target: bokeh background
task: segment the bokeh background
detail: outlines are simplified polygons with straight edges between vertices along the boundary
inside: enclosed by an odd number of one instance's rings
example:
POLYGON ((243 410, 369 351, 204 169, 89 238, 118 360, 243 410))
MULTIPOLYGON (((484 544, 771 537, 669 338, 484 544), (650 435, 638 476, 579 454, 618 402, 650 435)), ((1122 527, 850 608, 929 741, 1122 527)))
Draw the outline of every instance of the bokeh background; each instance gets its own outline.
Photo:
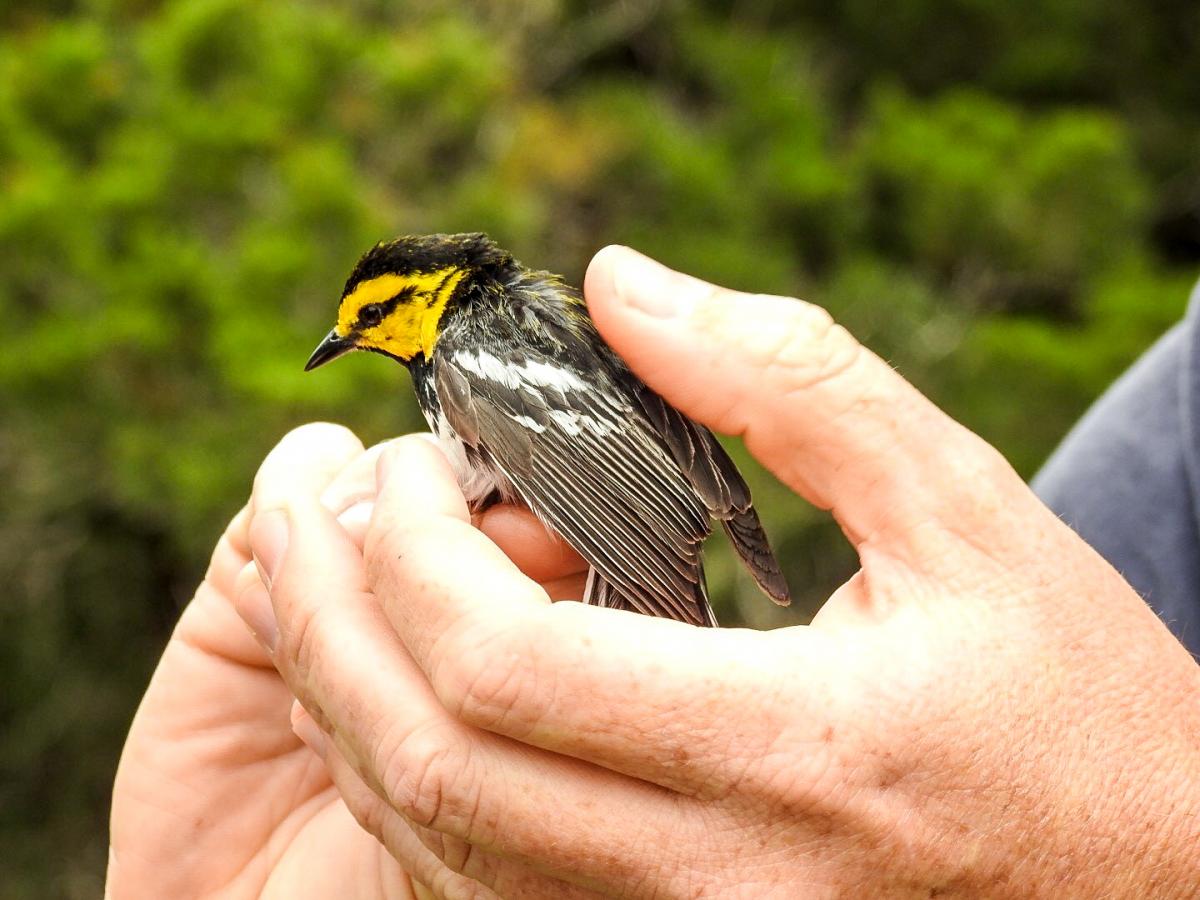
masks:
MULTIPOLYGON (((408 3, 257 0, 9 0, 0 13, 0 897, 98 897, 105 858, 108 791, 123 735, 154 662, 224 523, 243 501, 258 460, 287 428, 318 417, 347 423, 370 442, 420 426, 403 370, 365 353, 305 376, 300 367, 330 324, 341 285, 357 255, 376 240, 402 232, 486 230, 527 262, 579 278, 592 252, 608 242, 627 242, 686 270, 742 289, 794 294, 819 302, 956 416, 996 444, 1029 476, 1091 399, 1181 314, 1200 261, 1200 7, 1191 0, 945 0, 810 2, 408 3)), ((723 618, 763 626, 802 621, 854 567, 853 556, 830 521, 752 469, 752 481, 800 602, 776 616, 717 546, 710 567, 723 618)))

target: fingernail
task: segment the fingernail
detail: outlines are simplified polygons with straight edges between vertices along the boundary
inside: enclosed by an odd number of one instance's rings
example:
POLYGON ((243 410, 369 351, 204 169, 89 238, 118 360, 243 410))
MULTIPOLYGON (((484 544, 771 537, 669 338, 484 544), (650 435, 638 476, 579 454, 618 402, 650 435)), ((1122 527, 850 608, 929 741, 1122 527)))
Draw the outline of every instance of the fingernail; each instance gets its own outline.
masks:
POLYGON ((658 318, 673 318, 687 313, 692 305, 686 292, 686 283, 683 276, 664 265, 630 248, 623 248, 622 258, 615 262, 612 270, 614 292, 627 304, 651 316, 658 318))
MULTIPOLYGON (((239 593, 236 605, 237 611, 255 638, 269 654, 273 655, 278 642, 278 627, 270 595, 258 581, 239 593)), ((258 575, 261 579, 261 568, 258 575)))
POLYGON ((276 509, 256 514, 251 524, 250 533, 250 547, 261 578, 269 590, 272 586, 287 547, 289 536, 289 527, 287 514, 284 510, 276 509))
POLYGON ((320 758, 324 759, 327 753, 328 739, 311 715, 307 712, 299 702, 294 702, 291 710, 290 719, 293 732, 320 758))
POLYGON ((368 525, 371 519, 375 505, 373 501, 364 500, 356 503, 339 514, 336 520, 345 528, 368 525))

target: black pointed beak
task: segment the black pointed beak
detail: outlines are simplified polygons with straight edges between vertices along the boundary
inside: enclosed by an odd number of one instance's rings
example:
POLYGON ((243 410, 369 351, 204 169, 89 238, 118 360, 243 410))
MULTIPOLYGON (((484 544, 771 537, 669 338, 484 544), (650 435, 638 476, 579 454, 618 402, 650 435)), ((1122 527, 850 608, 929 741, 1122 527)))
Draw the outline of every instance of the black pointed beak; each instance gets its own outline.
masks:
POLYGON ((328 334, 315 349, 305 365, 304 370, 308 371, 325 364, 355 349, 356 345, 353 340, 339 336, 334 329, 328 334))

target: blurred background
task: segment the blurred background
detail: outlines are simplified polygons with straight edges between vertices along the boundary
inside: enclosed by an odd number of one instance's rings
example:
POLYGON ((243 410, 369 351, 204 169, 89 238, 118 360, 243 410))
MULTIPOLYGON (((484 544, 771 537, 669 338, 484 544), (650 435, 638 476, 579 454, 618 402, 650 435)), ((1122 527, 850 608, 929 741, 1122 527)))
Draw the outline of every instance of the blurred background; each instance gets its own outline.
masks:
MULTIPOLYGON (((821 304, 953 414, 991 441, 1028 477, 1094 397, 1182 313, 1200 264, 1200 5, 1184 0, 972 0, 869 2, 413 3, 226 0, 48 0, 0 4, 0 756, 0 897, 99 897, 105 856, 108 791, 123 736, 152 667, 224 524, 245 499, 257 462, 287 428, 319 417, 349 424, 369 443, 421 426, 403 369, 365 353, 305 376, 301 365, 330 325, 342 284, 357 256, 374 241, 407 232, 486 230, 526 262, 579 279, 592 252, 608 242, 628 243, 687 271, 742 289, 800 295, 821 304)), ((852 552, 830 522, 752 468, 752 482, 799 603, 777 615, 717 545, 709 568, 722 619, 763 627, 804 620, 854 567, 852 552)))

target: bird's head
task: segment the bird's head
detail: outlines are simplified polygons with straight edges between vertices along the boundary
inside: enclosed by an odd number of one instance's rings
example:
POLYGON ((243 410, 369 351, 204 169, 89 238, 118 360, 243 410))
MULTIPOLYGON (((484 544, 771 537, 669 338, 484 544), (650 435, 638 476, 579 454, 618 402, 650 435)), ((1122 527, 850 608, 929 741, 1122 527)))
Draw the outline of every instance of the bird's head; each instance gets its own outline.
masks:
POLYGON ((440 321, 447 307, 467 289, 475 276, 513 264, 512 257, 483 233, 408 236, 374 246, 358 262, 347 281, 340 300, 336 324, 311 355, 304 369, 311 370, 357 348, 386 354, 406 364, 422 352, 428 359, 438 338, 440 321))

